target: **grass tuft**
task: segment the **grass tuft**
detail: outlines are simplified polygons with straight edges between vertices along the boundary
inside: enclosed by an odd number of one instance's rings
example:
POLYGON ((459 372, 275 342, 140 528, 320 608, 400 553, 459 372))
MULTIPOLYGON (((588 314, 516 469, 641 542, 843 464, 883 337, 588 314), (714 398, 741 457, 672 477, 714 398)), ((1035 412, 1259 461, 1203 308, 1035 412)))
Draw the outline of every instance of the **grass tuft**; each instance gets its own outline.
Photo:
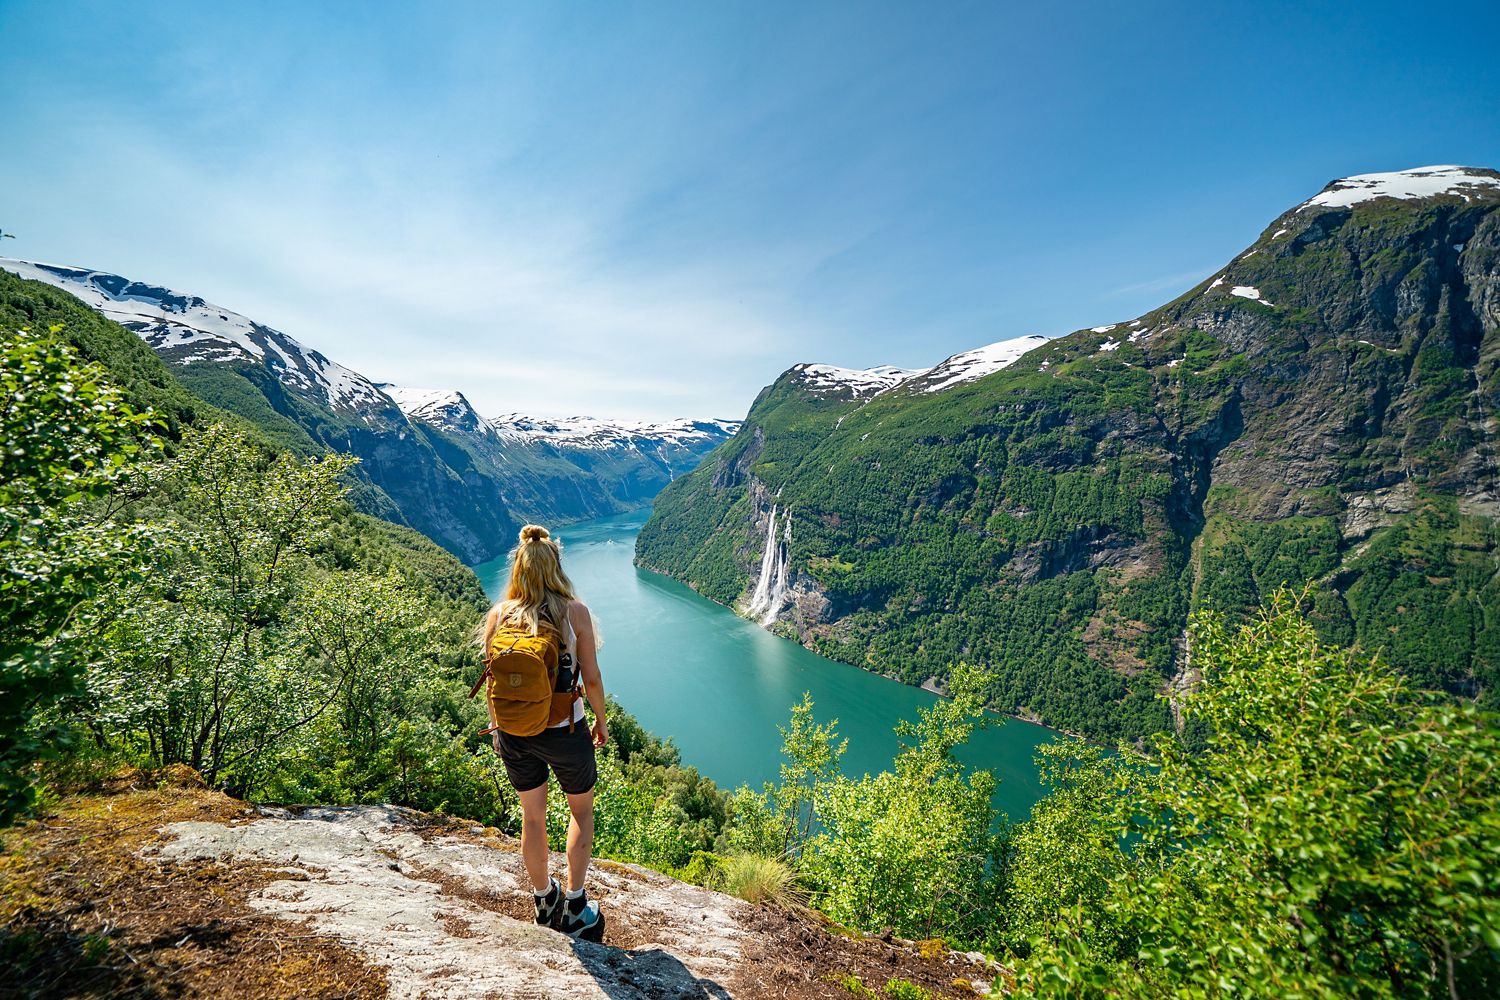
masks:
POLYGON ((723 860, 720 875, 722 890, 752 903, 770 902, 790 908, 806 905, 806 894, 797 883, 795 873, 789 864, 782 858, 749 853, 730 855, 723 860))

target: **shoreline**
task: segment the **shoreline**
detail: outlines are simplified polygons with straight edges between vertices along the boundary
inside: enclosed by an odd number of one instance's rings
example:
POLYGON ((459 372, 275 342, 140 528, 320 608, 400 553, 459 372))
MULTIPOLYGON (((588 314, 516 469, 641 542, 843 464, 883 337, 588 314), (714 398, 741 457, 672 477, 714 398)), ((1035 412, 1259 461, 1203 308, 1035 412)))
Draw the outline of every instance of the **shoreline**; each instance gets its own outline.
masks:
MULTIPOLYGON (((755 624, 769 634, 784 641, 790 642, 830 662, 837 662, 908 687, 914 687, 941 698, 949 697, 936 682, 936 677, 930 677, 919 684, 913 684, 900 678, 855 664, 834 660, 808 645, 777 632, 741 615, 737 609, 707 597, 691 584, 633 557, 632 565, 641 570, 648 572, 685 587, 704 600, 730 611, 743 620, 755 624)), ((1017 713, 1003 711, 987 704, 983 710, 990 714, 1036 726, 1050 732, 1106 748, 1111 747, 1109 743, 1017 713)))

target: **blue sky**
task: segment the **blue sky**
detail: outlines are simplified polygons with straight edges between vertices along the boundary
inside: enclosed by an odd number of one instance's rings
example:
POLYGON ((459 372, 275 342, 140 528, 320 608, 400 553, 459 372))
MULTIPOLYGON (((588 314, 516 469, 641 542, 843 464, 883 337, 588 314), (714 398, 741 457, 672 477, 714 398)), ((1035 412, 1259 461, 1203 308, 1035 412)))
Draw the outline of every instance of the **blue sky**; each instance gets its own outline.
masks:
POLYGON ((1135 316, 1190 287, 1251 241, 1273 217, 1341 175, 1440 163, 1500 166, 1500 3, 1394 4, 611 3, 191 5, 0 2, 0 228, 19 234, 4 254, 110 270, 194 293, 276 327, 377 380, 463 390, 482 412, 630 417, 741 416, 758 389, 796 361, 924 366, 955 352, 1024 333, 1056 334, 1135 316))

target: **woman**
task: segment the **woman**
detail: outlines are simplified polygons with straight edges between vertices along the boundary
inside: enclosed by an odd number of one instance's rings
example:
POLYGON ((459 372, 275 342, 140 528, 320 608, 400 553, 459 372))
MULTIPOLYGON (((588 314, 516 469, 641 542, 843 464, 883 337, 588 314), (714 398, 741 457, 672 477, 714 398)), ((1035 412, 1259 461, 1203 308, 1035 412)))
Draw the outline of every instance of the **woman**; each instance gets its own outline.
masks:
POLYGON ((482 647, 489 672, 505 636, 513 647, 520 636, 551 636, 558 642, 554 704, 562 705, 561 719, 532 736, 517 736, 500 730, 493 699, 487 697, 493 729, 492 742, 520 799, 523 814, 521 843, 523 860, 534 889, 536 921, 576 937, 601 940, 605 922, 597 904, 586 899, 585 878, 592 854, 594 787, 597 775, 595 752, 608 741, 604 691, 596 654, 597 642, 592 616, 561 567, 561 546, 544 527, 529 524, 521 529, 519 545, 511 552, 512 565, 505 597, 487 613, 482 628, 482 647), (566 795, 571 815, 567 838, 567 891, 549 873, 546 823, 549 767, 566 795), (595 719, 591 730, 584 727, 583 699, 576 693, 580 678, 595 719))

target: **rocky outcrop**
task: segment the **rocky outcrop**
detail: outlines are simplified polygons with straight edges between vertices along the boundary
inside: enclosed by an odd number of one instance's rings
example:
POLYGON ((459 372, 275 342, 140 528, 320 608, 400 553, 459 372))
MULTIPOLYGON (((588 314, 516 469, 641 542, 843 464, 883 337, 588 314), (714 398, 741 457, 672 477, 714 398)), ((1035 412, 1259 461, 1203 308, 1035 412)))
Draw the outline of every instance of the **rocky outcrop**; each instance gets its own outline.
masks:
MULTIPOLYGON (((8 945, 0 972, 0 992, 25 996, 172 996, 275 1000, 288 996, 473 1000, 592 997, 626 1000, 847 997, 838 980, 853 976, 877 988, 899 976, 937 995, 960 996, 983 992, 993 973, 982 957, 950 952, 938 942, 907 942, 837 930, 810 911, 753 904, 632 865, 596 860, 588 883, 609 921, 603 944, 581 943, 533 923, 530 891, 515 840, 469 822, 388 806, 257 808, 207 789, 193 772, 177 767, 164 772, 122 772, 91 793, 66 797, 45 817, 0 835, 0 945, 8 945)), ((551 867, 561 874, 563 857, 552 856, 551 867)))
POLYGON ((719 995, 744 976, 752 931, 748 903, 631 866, 600 862, 592 876, 592 891, 607 912, 614 947, 574 941, 528 920, 529 888, 515 844, 476 827, 436 829, 421 815, 389 806, 259 810, 252 820, 231 823, 185 822, 168 825, 150 855, 168 863, 214 861, 224 864, 256 866, 281 876, 248 897, 252 909, 338 940, 384 971, 392 998, 439 1000, 528 995, 686 997, 719 995))

